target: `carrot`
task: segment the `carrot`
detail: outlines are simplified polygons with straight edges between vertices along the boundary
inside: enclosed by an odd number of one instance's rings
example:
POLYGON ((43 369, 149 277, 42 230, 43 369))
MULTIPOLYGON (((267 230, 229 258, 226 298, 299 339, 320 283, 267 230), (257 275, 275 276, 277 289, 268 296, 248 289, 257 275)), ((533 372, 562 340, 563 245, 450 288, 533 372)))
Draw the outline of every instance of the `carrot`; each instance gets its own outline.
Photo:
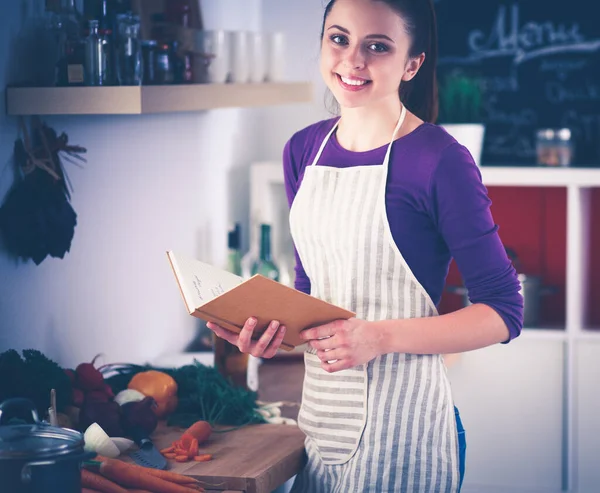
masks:
POLYGON ((163 456, 168 459, 176 459, 174 458, 178 455, 175 453, 164 453, 163 456))
POLYGON ((188 456, 191 460, 194 456, 197 456, 199 451, 199 447, 198 440, 194 438, 192 441, 190 446, 188 450, 188 456))
POLYGON ((117 461, 123 464, 127 467, 143 471, 145 473, 155 477, 181 485, 196 485, 199 483, 197 479, 191 477, 165 470, 163 470, 148 468, 135 464, 130 463, 126 463, 118 459, 107 459, 102 462, 108 462, 117 461))
POLYGON ((182 436, 189 435, 198 440, 198 443, 201 444, 207 440, 211 436, 212 432, 212 428, 210 424, 206 421, 197 421, 188 428, 183 434, 182 436))
POLYGON ((162 454, 167 453, 173 452, 174 448, 174 446, 171 446, 161 450, 160 451, 162 454))
POLYGON ((179 462, 185 462, 189 461, 189 459, 188 455, 177 455, 175 458, 176 461, 179 462))
POLYGON ((127 493, 127 490, 114 482, 100 475, 85 469, 81 469, 81 478, 82 487, 88 488, 99 491, 103 493, 127 493))
POLYGON ((201 455, 196 455, 193 459, 194 461, 199 462, 209 461, 213 459, 212 455, 208 454, 203 454, 201 455))
POLYGON ((168 481, 149 474, 145 470, 132 467, 120 461, 117 460, 113 461, 107 461, 103 462, 100 468, 101 474, 107 478, 129 488, 139 488, 146 489, 154 493, 190 493, 190 489, 194 487, 193 485, 185 486, 168 481))

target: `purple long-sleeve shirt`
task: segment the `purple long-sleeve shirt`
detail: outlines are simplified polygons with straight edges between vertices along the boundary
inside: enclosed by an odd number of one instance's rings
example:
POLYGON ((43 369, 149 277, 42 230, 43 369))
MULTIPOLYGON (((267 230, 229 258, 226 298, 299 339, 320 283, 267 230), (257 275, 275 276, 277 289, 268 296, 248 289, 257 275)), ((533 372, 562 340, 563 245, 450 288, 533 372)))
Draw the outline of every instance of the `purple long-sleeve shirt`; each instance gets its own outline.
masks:
MULTIPOLYGON (((491 202, 481 179, 481 175, 469 152, 440 127, 427 123, 395 141, 392 147, 385 198, 387 213, 393 238, 411 270, 437 307, 441 299, 451 259, 454 258, 467 288, 471 302, 485 304, 496 310, 508 327, 511 340, 520 334, 523 318, 523 301, 516 272, 503 247, 490 211, 491 202)), ((286 191, 291 205, 302 181, 306 166, 311 165, 325 136, 338 119, 331 119, 319 122, 295 133, 285 146, 283 158, 286 191)), ((383 163, 387 146, 364 152, 352 152, 341 147, 334 132, 325 147, 318 164, 342 168, 364 165, 378 165, 383 163)), ((310 294, 310 282, 296 251, 296 289, 310 294)))

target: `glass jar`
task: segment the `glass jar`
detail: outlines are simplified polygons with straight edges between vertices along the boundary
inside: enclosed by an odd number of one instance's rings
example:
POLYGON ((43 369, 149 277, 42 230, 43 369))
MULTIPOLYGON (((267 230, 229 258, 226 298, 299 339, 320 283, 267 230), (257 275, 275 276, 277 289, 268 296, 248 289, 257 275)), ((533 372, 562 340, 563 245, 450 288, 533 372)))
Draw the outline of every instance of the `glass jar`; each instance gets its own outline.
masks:
POLYGON ((106 41, 105 37, 99 30, 99 20, 89 20, 89 34, 86 40, 85 65, 85 81, 87 85, 94 86, 108 85, 108 55, 106 51, 106 41))
POLYGON ((556 166, 558 162, 556 153, 555 142, 555 130, 548 128, 538 130, 536 136, 536 144, 537 164, 547 166, 556 166))
POLYGON ((117 18, 117 22, 119 33, 119 41, 117 53, 117 68, 118 80, 120 85, 140 85, 142 81, 142 54, 140 36, 140 18, 131 14, 119 14, 117 18))
POLYGON ((572 131, 568 128, 562 128, 556 131, 555 143, 558 165, 561 166, 569 166, 573 163, 574 149, 574 144, 572 138, 572 131))

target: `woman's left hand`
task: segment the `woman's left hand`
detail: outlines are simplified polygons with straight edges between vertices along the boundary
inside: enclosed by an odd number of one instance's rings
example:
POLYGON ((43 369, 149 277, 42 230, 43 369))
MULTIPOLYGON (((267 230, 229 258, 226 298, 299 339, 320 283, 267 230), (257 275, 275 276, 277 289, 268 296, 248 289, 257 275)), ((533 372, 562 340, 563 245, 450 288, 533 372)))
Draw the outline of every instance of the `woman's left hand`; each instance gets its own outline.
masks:
POLYGON ((301 332, 301 337, 308 342, 311 347, 317 350, 317 355, 322 362, 321 367, 328 372, 334 372, 350 368, 367 362, 382 354, 381 344, 382 334, 373 328, 371 322, 354 318, 347 320, 339 320, 313 328, 307 329, 301 332))

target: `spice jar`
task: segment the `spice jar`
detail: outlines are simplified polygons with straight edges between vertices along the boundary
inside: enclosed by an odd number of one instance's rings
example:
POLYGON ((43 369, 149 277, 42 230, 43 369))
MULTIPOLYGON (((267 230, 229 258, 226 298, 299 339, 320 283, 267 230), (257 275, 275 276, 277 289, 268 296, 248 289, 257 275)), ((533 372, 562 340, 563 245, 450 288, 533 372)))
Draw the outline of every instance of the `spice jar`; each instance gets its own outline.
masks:
POLYGON ((569 166, 573 163, 574 148, 571 129, 563 128, 556 131, 555 138, 555 143, 558 165, 561 166, 569 166))
POLYGON ((569 166, 573 163, 574 148, 571 130, 567 128, 553 129, 539 129, 536 135, 536 145, 537 163, 541 165, 550 166, 569 166))
POLYGON ((536 143, 537 165, 556 166, 557 164, 557 158, 555 150, 555 133, 553 129, 548 128, 538 130, 536 136, 536 143))

